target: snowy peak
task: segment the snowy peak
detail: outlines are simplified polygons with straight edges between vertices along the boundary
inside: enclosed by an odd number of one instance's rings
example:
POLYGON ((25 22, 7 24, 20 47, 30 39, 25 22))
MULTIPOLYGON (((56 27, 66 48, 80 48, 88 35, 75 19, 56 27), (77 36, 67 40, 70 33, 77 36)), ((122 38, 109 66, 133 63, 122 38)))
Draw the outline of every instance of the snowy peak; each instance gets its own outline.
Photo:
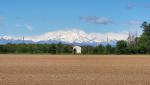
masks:
POLYGON ((35 42, 46 41, 44 42, 49 41, 57 41, 69 43, 96 43, 94 42, 98 43, 105 42, 109 41, 108 42, 120 40, 126 40, 128 36, 129 35, 125 32, 117 33, 110 32, 106 33, 86 33, 86 32, 82 30, 78 30, 74 29, 75 30, 63 30, 51 32, 48 32, 44 34, 33 36, 25 36, 24 38, 22 37, 18 37, 6 36, 2 36, 1 39, 10 40, 23 40, 23 39, 27 41, 31 41, 35 42))

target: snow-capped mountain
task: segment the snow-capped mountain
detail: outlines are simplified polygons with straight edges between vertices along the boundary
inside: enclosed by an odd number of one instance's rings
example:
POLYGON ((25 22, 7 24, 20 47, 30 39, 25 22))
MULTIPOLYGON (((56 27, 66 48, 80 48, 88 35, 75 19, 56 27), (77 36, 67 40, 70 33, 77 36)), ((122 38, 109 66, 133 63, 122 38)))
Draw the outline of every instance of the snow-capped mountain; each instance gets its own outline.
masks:
POLYGON ((113 32, 107 33, 86 33, 85 31, 81 30, 61 30, 63 31, 48 32, 44 34, 33 36, 16 37, 8 36, 1 36, 0 40, 0 44, 13 43, 24 43, 22 42, 27 43, 55 43, 59 42, 66 43, 71 43, 82 44, 82 45, 86 44, 88 45, 104 43, 108 42, 111 43, 120 40, 126 40, 128 36, 129 35, 125 32, 119 33, 111 33, 113 32))

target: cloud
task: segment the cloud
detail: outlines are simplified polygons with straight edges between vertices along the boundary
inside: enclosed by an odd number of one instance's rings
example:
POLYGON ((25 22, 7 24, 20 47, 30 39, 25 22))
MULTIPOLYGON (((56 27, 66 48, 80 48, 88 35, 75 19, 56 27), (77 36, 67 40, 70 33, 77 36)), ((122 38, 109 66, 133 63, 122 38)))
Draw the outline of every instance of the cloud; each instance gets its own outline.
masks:
POLYGON ((28 24, 25 24, 25 25, 27 29, 27 30, 32 31, 33 29, 32 25, 28 24))
POLYGON ((141 8, 150 9, 150 4, 149 3, 145 4, 139 4, 139 5, 135 3, 129 3, 126 5, 126 9, 130 10, 136 8, 137 9, 141 8))
POLYGON ((0 26, 4 25, 4 17, 0 16, 0 26))
POLYGON ((133 3, 128 3, 126 7, 126 8, 130 10, 136 7, 133 3))
POLYGON ((18 28, 23 27, 21 26, 23 25, 19 24, 14 25, 18 28))
POLYGON ((145 3, 144 8, 149 9, 150 9, 150 4, 146 4, 145 3))
POLYGON ((80 17, 80 19, 85 21, 89 23, 96 24, 112 24, 113 23, 111 19, 103 17, 91 16, 82 16, 84 17, 80 17))
POLYGON ((18 28, 24 28, 28 30, 29 31, 33 31, 33 26, 30 24, 16 24, 15 26, 18 28))
POLYGON ((140 26, 143 22, 144 21, 136 20, 130 20, 128 23, 128 25, 133 26, 140 26))

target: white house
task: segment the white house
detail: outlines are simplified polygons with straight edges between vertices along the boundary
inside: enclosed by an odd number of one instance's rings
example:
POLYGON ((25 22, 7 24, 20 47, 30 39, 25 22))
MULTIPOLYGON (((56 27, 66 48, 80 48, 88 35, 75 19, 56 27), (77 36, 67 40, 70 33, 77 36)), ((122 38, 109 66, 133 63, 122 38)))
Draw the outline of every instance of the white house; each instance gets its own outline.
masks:
POLYGON ((80 46, 74 46, 73 49, 73 54, 81 54, 81 50, 82 50, 80 46))

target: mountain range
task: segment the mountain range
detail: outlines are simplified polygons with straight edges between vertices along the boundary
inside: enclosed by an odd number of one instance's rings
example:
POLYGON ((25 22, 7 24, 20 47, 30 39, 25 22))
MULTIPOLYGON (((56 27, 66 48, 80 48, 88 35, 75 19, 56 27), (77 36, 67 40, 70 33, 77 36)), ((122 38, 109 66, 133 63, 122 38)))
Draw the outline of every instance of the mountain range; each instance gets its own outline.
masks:
POLYGON ((23 43, 30 44, 28 43, 35 44, 42 44, 57 43, 61 42, 62 43, 68 44, 83 45, 90 45, 95 46, 99 44, 105 45, 109 43, 109 44, 114 45, 115 45, 118 40, 126 40, 128 36, 129 35, 125 32, 119 33, 114 33, 110 32, 106 33, 86 33, 85 31, 81 30, 73 29, 75 30, 64 30, 52 32, 48 32, 44 34, 33 36, 16 37, 8 36, 1 36, 0 39, 0 44, 14 43, 16 44, 23 43))

